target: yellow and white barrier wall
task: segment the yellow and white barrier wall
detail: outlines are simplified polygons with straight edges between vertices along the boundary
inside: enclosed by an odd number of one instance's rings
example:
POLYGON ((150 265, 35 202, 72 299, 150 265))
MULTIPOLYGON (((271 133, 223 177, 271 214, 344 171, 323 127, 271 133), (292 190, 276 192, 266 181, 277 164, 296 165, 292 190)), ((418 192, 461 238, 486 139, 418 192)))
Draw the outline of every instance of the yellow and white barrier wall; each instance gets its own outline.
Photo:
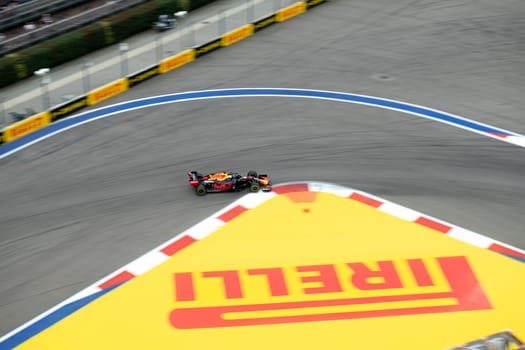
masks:
POLYGON ((53 107, 48 111, 40 113, 15 124, 9 126, 0 131, 0 144, 9 142, 40 129, 51 123, 66 117, 85 107, 99 103, 119 94, 157 75, 166 73, 185 65, 204 55, 223 47, 227 47, 251 36, 258 31, 276 23, 285 21, 295 17, 314 7, 328 0, 308 0, 301 1, 279 10, 275 13, 235 29, 217 38, 192 49, 186 50, 164 59, 157 64, 147 67, 124 78, 109 83, 63 104, 53 107))

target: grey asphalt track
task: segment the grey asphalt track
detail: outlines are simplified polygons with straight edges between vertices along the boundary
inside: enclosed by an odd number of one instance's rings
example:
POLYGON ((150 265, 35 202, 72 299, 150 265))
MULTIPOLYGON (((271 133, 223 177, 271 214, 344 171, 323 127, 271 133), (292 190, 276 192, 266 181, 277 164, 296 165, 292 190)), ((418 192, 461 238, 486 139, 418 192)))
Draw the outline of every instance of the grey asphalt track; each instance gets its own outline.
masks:
MULTIPOLYGON (((0 161, 0 334, 6 333, 230 203, 243 194, 226 194, 198 197, 187 187, 187 170, 256 170, 268 172, 276 182, 315 180, 335 183, 359 189, 521 248, 525 249, 525 149, 416 117, 370 107, 324 101, 261 97, 199 101, 159 106, 107 118, 68 131, 0 161)), ((292 87, 343 91, 391 98, 439 109, 517 132, 525 133, 523 92, 525 43, 522 34, 525 30, 524 3, 520 0, 437 1, 343 0, 330 2, 289 21, 268 28, 239 43, 213 53, 171 73, 153 79, 101 105, 148 96, 192 90, 240 87, 292 87)))

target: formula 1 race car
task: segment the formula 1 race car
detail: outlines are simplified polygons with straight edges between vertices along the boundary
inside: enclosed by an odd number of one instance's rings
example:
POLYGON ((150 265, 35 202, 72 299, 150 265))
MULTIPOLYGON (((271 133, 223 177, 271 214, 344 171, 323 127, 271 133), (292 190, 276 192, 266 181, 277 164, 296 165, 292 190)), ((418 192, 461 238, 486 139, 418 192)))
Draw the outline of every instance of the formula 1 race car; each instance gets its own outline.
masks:
POLYGON ((257 192, 260 190, 267 192, 272 191, 272 186, 271 179, 265 174, 258 174, 254 171, 249 171, 246 176, 243 176, 238 173, 232 172, 217 172, 204 175, 196 171, 192 171, 188 173, 190 186, 194 187, 196 195, 201 196, 214 192, 227 192, 240 191, 248 188, 250 192, 257 192))

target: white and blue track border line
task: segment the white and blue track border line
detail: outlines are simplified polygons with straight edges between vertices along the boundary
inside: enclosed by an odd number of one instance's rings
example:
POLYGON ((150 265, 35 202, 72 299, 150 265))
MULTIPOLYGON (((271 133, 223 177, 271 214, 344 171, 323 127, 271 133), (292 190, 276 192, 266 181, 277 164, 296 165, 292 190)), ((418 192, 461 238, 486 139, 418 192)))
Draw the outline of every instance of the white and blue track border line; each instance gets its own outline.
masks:
POLYGON ((400 101, 373 96, 331 91, 287 88, 232 88, 224 89, 194 91, 155 96, 120 103, 85 112, 56 122, 25 136, 0 146, 0 159, 23 149, 42 140, 69 129, 89 122, 116 114, 138 109, 164 104, 203 99, 268 96, 304 98, 328 100, 365 105, 401 112, 440 122, 525 148, 525 136, 517 133, 438 110, 400 101))

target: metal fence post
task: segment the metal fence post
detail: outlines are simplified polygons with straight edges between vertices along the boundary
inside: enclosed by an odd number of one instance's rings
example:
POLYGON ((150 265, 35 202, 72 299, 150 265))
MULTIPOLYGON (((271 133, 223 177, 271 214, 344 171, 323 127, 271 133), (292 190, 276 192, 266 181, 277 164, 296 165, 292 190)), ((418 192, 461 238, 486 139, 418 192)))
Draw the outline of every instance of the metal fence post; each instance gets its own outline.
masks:
POLYGON ((182 52, 185 50, 187 42, 186 44, 185 41, 185 28, 182 28, 178 30, 179 49, 178 53, 182 52))
POLYGON ((44 92, 43 95, 44 101, 43 99, 44 111, 50 110, 51 102, 50 100, 48 84, 50 83, 50 78, 48 77, 42 79, 42 84, 44 92))
POLYGON ((162 60, 164 55, 163 54, 164 49, 163 44, 163 35, 161 31, 157 31, 155 35, 156 47, 156 63, 158 63, 162 60))
POLYGON ((90 85, 90 73, 89 68, 94 64, 91 62, 84 61, 83 65, 82 66, 83 85, 84 93, 87 94, 90 90, 91 89, 90 85))
POLYGON ((281 1, 279 0, 274 0, 273 4, 274 10, 274 12, 277 12, 281 7, 281 1))
POLYGON ((2 119, 2 128, 8 125, 7 117, 6 112, 4 107, 4 103, 5 99, 3 96, 0 96, 0 111, 2 119))
POLYGON ((220 8, 218 16, 219 17, 218 24, 218 36, 221 37, 226 31, 225 14, 225 10, 220 8))
POLYGON ((187 30, 186 26, 180 26, 186 22, 184 19, 188 13, 187 11, 179 11, 174 14, 176 20, 175 30, 179 31, 178 32, 178 35, 180 50, 179 52, 183 52, 185 50, 185 46, 184 43, 187 30))
POLYGON ((40 79, 41 94, 43 111, 47 111, 50 107, 50 103, 49 92, 47 85, 50 83, 51 79, 48 75, 50 71, 50 68, 42 68, 38 70, 33 73, 38 76, 40 79))
POLYGON ((127 53, 129 49, 129 45, 126 43, 121 43, 119 46, 120 53, 121 59, 121 78, 127 77, 128 73, 128 60, 127 53))
POLYGON ((247 23, 253 23, 254 21, 254 9, 255 3, 254 5, 254 0, 246 0, 246 7, 247 5, 246 12, 246 17, 247 23))
POLYGON ((190 32, 189 47, 191 48, 196 46, 195 27, 195 22, 190 24, 192 25, 190 26, 189 27, 190 32))

